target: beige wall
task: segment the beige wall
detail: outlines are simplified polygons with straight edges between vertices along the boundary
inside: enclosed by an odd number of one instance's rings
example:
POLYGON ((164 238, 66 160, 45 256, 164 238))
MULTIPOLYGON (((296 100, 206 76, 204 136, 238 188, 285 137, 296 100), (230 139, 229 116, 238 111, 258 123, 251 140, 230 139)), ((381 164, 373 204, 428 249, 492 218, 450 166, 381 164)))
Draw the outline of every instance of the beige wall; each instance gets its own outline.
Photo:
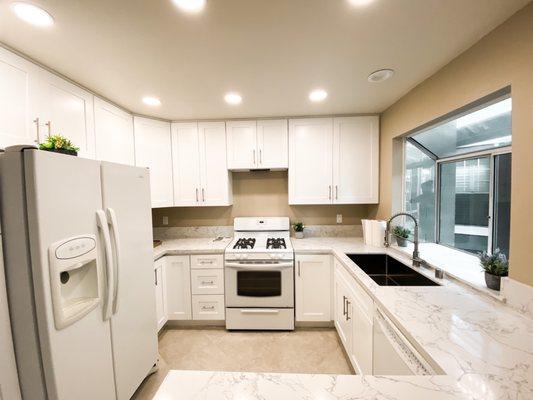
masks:
POLYGON ((336 214, 343 214, 343 224, 360 224, 361 218, 365 218, 368 213, 368 205, 357 205, 333 206, 329 205, 315 206, 288 206, 288 181, 287 172, 263 172, 245 172, 233 173, 233 181, 234 203, 233 207, 175 208, 153 209, 153 220, 154 226, 162 226, 162 216, 169 216, 169 226, 195 226, 218 225, 233 225, 233 217, 246 216, 289 216, 291 221, 300 220, 309 225, 323 225, 336 223, 336 214))
POLYGON ((506 86, 511 85, 513 105, 512 119, 513 129, 512 211, 511 222, 510 277, 533 286, 533 262, 531 262, 533 209, 533 4, 531 3, 435 74, 417 86, 382 114, 381 125, 381 149, 380 204, 376 207, 371 207, 371 214, 380 218, 387 218, 391 213, 392 142, 393 138, 460 107, 506 86))

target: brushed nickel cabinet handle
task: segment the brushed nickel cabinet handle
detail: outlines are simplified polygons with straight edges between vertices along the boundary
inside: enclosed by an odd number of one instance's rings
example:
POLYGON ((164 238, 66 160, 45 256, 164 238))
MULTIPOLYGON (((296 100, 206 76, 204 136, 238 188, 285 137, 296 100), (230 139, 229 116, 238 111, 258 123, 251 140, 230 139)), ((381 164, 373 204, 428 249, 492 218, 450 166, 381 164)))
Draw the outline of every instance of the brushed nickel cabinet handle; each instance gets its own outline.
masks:
POLYGON ((33 141, 36 143, 38 143, 40 139, 40 119, 38 117, 33 120, 33 121, 36 125, 36 127, 37 139, 33 141))
POLYGON ((338 200, 338 185, 335 185, 335 199, 338 200))
POLYGON ((348 321, 352 318, 349 315, 349 307, 351 303, 350 301, 346 300, 346 321, 348 321))
POLYGON ((259 162, 262 166, 262 151, 260 148, 259 153, 259 162))
POLYGON ((158 286, 157 270, 154 270, 155 280, 155 285, 158 286))
POLYGON ((196 193, 196 202, 200 201, 199 200, 198 193, 198 188, 195 189, 196 193))
POLYGON ((298 277, 302 276, 301 275, 300 262, 300 261, 298 261, 298 277))
POLYGON ((45 125, 48 127, 48 136, 51 136, 51 121, 47 121, 45 125))
POLYGON ((254 148, 253 153, 253 163, 255 166, 256 162, 256 151, 254 148))
POLYGON ((205 202, 205 191, 203 187, 202 190, 202 201, 205 202))
POLYGON ((343 294, 343 314, 345 317, 346 313, 346 298, 343 294))
POLYGON ((332 188, 330 184, 328 187, 329 193, 328 197, 331 201, 332 195, 332 188))

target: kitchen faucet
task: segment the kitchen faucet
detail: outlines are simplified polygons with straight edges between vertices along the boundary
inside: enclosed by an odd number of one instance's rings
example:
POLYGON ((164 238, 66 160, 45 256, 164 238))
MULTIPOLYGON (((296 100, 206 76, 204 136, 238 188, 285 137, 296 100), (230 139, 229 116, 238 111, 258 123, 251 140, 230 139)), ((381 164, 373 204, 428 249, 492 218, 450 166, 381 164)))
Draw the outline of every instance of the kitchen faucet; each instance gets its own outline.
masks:
POLYGON ((400 216, 404 216, 409 217, 414 221, 414 249, 412 257, 412 265, 415 267, 420 267, 423 262, 419 255, 419 231, 418 222, 416 218, 411 214, 403 212, 393 215, 387 222, 386 226, 384 242, 385 248, 390 246, 389 240, 390 232, 390 226, 392 221, 396 218, 400 216))

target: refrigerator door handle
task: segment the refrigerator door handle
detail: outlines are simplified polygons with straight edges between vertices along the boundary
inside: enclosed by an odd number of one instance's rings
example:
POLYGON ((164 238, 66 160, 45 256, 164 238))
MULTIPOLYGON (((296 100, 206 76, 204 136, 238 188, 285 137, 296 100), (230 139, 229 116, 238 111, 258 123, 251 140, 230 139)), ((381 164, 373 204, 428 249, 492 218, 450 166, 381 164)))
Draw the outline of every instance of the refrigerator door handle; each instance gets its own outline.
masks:
POLYGON ((113 314, 117 314, 119 302, 118 299, 119 290, 120 258, 120 241, 118 228, 118 224, 116 214, 113 208, 107 208, 107 215, 111 229, 112 234, 114 241, 114 254, 113 267, 114 285, 113 308, 113 314))
POLYGON ((108 320, 111 316, 112 308, 112 295, 114 286, 113 271, 113 261, 111 243, 109 228, 106 216, 103 210, 97 210, 96 213, 98 226, 102 232, 104 240, 104 244, 106 263, 106 292, 104 308, 104 320, 108 320))

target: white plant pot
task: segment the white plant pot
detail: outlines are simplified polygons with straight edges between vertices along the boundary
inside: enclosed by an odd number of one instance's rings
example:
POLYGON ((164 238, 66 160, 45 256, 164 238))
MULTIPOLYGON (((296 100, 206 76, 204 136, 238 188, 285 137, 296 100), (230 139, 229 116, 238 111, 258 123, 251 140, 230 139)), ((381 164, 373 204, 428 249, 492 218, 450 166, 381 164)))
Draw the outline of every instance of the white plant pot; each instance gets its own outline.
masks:
POLYGON ((300 232, 295 232, 295 238, 300 239, 304 238, 304 232, 302 231, 298 231, 300 232))

